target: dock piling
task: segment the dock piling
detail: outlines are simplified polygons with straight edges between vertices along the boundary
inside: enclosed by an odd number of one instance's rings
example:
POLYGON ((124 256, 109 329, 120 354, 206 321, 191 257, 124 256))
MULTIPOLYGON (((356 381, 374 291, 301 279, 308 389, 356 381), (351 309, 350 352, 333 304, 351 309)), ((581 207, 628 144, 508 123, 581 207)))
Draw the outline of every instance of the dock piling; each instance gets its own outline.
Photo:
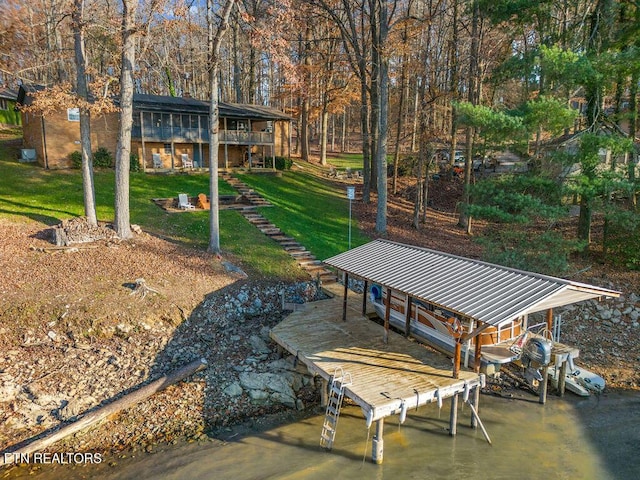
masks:
POLYGON ((458 405, 458 394, 454 394, 451 398, 451 407, 450 418, 449 435, 454 437, 457 433, 457 427, 458 405))
POLYGON ((372 459, 373 463, 378 464, 382 464, 383 460, 383 448, 384 442, 383 437, 384 419, 380 419, 376 421, 376 432, 373 438, 372 445, 372 459))

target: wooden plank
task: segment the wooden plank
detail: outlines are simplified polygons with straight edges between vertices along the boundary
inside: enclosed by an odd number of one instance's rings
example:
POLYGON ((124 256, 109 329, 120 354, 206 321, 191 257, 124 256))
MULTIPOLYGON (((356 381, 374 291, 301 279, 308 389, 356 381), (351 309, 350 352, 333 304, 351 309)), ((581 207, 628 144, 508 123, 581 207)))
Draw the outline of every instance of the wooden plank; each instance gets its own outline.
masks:
MULTIPOLYGON (((311 303, 306 310, 293 313, 271 331, 271 338, 292 353, 297 355, 313 374, 328 380, 337 366, 352 374, 353 384, 346 388, 345 394, 364 409, 374 412, 374 419, 399 413, 403 401, 409 409, 463 392, 466 388, 474 388, 479 385, 481 376, 472 372, 461 371, 459 379, 452 379, 450 362, 444 357, 393 332, 389 333, 387 345, 383 341, 384 328, 362 316, 360 312, 349 306, 345 309, 344 298, 337 296, 332 299, 311 303), (344 314, 346 321, 341 321, 344 314)), ((358 296, 349 291, 349 298, 358 296)))

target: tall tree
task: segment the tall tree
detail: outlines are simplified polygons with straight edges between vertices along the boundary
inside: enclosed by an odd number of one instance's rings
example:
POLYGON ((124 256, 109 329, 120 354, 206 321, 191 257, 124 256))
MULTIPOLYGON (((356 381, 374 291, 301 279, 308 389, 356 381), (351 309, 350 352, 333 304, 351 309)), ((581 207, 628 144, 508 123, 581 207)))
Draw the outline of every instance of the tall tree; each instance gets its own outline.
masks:
POLYGON ((209 147, 210 201, 211 205, 210 212, 210 236, 208 250, 213 253, 220 253, 219 207, 218 176, 219 134, 219 89, 218 80, 220 61, 220 46, 225 33, 229 27, 229 18, 235 2, 234 0, 227 0, 220 15, 220 23, 216 24, 214 19, 216 15, 215 9, 217 2, 208 0, 207 7, 207 13, 209 48, 209 77, 210 87, 209 120, 210 138, 209 147))
POLYGON ((133 74, 136 55, 136 13, 138 4, 137 0, 123 0, 122 23, 122 47, 120 85, 120 121, 115 162, 115 212, 114 227, 121 239, 128 239, 132 237, 130 225, 129 184, 131 137, 131 132, 133 120, 133 103, 134 87, 133 74))
POLYGON ((80 132, 82 163, 83 195, 85 215, 89 224, 97 227, 97 220, 95 200, 95 189, 94 184, 90 127, 89 94, 87 83, 84 33, 85 29, 84 20, 84 14, 85 0, 74 0, 74 8, 72 13, 74 40, 74 46, 76 70, 76 92, 82 101, 79 108, 80 120, 80 132))
POLYGON ((377 104, 374 109, 376 126, 376 147, 374 163, 377 167, 377 186, 378 196, 375 231, 380 234, 385 234, 387 227, 387 197, 388 193, 387 182, 387 152, 389 97, 389 78, 388 74, 389 64, 387 39, 389 32, 389 10, 394 4, 387 0, 374 0, 371 14, 372 22, 372 46, 374 71, 377 71, 377 78, 374 86, 377 90, 377 104))

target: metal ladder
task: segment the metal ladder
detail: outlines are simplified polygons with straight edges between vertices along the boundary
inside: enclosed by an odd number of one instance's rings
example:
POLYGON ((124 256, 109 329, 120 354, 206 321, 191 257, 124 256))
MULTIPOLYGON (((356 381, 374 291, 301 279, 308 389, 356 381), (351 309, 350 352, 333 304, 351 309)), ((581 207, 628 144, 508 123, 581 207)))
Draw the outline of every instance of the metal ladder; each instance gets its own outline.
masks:
POLYGON ((343 400, 345 387, 352 384, 350 372, 345 373, 341 367, 337 367, 334 372, 331 383, 325 418, 321 435, 320 446, 331 451, 335 437, 337 425, 343 400))

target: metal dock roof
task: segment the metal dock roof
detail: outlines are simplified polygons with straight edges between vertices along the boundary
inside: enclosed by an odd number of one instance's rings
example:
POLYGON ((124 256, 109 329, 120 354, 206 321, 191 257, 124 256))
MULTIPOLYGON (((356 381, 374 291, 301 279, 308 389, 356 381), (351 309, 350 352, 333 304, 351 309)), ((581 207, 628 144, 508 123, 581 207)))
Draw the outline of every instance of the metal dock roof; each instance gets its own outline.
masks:
POLYGON ((523 315, 603 296, 618 297, 620 292, 555 277, 510 268, 415 246, 384 240, 376 240, 325 260, 325 263, 347 273, 409 295, 414 298, 432 303, 463 316, 471 318, 489 325, 498 325, 523 315))

